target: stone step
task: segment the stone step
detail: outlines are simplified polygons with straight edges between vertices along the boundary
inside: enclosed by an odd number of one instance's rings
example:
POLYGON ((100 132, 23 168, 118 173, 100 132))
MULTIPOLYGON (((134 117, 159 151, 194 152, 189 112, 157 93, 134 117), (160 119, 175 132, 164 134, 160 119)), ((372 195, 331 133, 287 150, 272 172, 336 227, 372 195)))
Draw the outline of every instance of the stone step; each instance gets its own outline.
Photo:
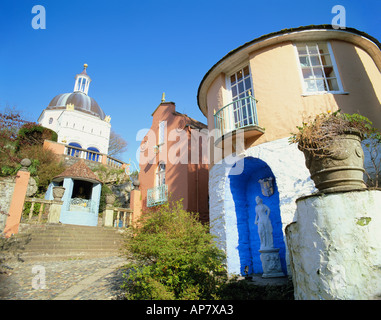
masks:
POLYGON ((77 226, 73 225, 53 224, 45 224, 41 225, 22 225, 18 237, 28 235, 31 240, 25 245, 25 249, 20 257, 25 260, 36 260, 40 259, 44 260, 48 259, 77 257, 99 257, 115 255, 120 255, 123 242, 123 238, 122 234, 118 229, 98 227, 77 226))
POLYGON ((85 259, 106 257, 113 256, 118 256, 121 254, 119 251, 105 250, 70 250, 64 251, 49 250, 42 252, 27 252, 21 255, 21 259, 28 262, 33 261, 45 261, 58 260, 79 259, 85 259))
POLYGON ((117 238, 102 238, 92 239, 88 238, 82 239, 69 238, 61 237, 46 237, 48 238, 40 237, 34 237, 36 238, 32 238, 28 245, 40 245, 38 244, 49 245, 50 243, 65 244, 86 243, 95 245, 105 243, 107 244, 112 243, 121 243, 123 239, 117 238))
POLYGON ((32 233, 34 236, 34 238, 43 239, 49 240, 56 239, 59 241, 59 239, 68 240, 72 240, 93 239, 117 239, 121 238, 121 236, 117 234, 104 234, 100 233, 96 234, 80 234, 74 235, 76 234, 55 233, 54 234, 48 233, 44 233, 38 234, 32 233))
POLYGON ((110 242, 106 243, 102 242, 103 243, 56 243, 46 244, 42 243, 36 244, 27 244, 26 249, 26 251, 35 251, 49 249, 70 249, 72 248, 77 249, 75 248, 81 249, 85 248, 86 249, 112 249, 116 247, 120 247, 122 243, 120 242, 110 242))
POLYGON ((22 224, 20 227, 20 232, 49 232, 53 233, 58 232, 62 232, 70 234, 71 233, 91 234, 104 233, 109 234, 116 233, 118 229, 113 228, 109 227, 101 227, 79 226, 74 225, 54 224, 44 224, 40 225, 36 224, 22 224))

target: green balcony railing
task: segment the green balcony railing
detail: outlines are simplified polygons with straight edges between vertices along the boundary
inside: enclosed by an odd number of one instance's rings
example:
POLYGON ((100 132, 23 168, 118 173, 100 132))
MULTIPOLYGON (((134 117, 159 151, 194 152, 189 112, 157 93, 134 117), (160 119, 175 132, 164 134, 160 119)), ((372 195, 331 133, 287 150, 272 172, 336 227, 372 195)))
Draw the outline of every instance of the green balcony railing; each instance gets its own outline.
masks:
POLYGON ((158 186, 147 190, 147 207, 151 207, 159 205, 164 203, 168 201, 168 187, 166 184, 158 186))
POLYGON ((256 106, 256 102, 255 98, 250 95, 246 97, 236 100, 220 109, 214 114, 215 127, 218 131, 219 138, 220 137, 235 130, 251 126, 258 126, 258 122, 256 106))

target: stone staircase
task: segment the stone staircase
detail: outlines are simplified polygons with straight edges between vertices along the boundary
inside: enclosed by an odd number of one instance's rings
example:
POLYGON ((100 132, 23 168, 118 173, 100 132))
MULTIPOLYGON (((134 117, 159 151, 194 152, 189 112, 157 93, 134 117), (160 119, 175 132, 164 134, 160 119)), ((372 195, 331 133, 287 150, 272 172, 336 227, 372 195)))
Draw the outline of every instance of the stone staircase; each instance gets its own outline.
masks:
POLYGON ((76 225, 58 224, 26 225, 25 224, 20 226, 19 237, 28 237, 30 240, 26 245, 20 256, 25 261, 70 259, 79 258, 90 258, 114 256, 120 255, 123 242, 123 237, 122 232, 117 229, 112 228, 81 226, 76 225))

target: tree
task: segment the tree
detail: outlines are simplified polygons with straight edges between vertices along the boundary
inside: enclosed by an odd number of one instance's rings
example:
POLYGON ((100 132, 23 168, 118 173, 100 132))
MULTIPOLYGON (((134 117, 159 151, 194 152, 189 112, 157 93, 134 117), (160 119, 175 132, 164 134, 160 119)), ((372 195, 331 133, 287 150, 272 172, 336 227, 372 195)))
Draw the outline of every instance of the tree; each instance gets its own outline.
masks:
POLYGON ((24 158, 28 158, 32 161, 32 165, 27 170, 35 177, 38 184, 39 190, 42 194, 45 192, 52 178, 62 172, 65 168, 62 162, 58 159, 56 154, 51 150, 43 148, 43 140, 46 138, 52 139, 56 135, 54 131, 43 127, 36 123, 24 120, 19 112, 14 109, 7 108, 4 112, 0 112, 0 176, 7 176, 16 174, 21 167, 20 161, 24 158))
POLYGON ((120 155, 127 150, 127 143, 122 136, 118 134, 114 131, 111 129, 109 142, 108 155, 114 157, 115 157, 120 155))
POLYGON ((0 160, 1 166, 13 166, 13 164, 18 163, 21 159, 17 156, 16 152, 16 148, 18 133, 21 127, 26 124, 31 123, 21 118, 20 112, 18 112, 15 108, 11 108, 7 107, 3 112, 0 112, 0 160))

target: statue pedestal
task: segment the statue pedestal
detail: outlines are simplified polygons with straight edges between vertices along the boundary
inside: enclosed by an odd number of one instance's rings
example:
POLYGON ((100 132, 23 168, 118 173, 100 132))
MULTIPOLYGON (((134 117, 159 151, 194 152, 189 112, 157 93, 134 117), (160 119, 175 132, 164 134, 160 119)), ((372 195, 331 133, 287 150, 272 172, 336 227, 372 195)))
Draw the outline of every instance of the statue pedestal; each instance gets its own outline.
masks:
POLYGON ((279 248, 263 248, 265 249, 260 249, 259 252, 261 253, 260 258, 262 263, 263 271, 264 272, 262 276, 264 278, 280 277, 284 277, 285 276, 283 272, 282 272, 279 254, 279 248))

